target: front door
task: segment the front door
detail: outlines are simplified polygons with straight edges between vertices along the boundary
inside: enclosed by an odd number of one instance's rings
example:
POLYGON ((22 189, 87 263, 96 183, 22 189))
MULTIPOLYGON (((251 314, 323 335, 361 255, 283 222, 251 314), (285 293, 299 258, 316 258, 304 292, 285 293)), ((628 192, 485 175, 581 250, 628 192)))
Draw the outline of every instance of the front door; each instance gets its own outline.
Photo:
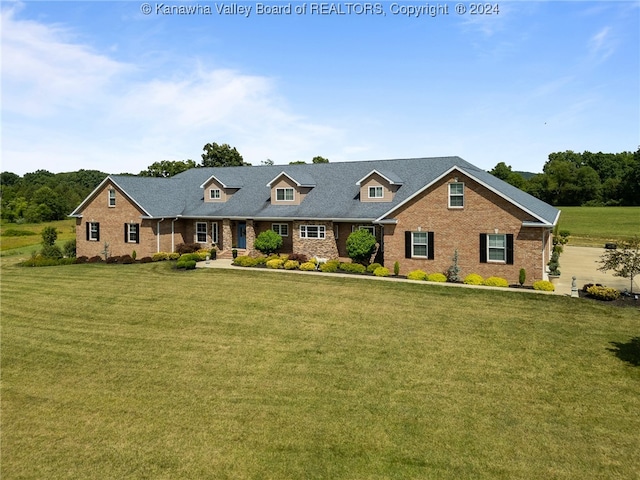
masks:
POLYGON ((238 222, 237 229, 237 247, 240 249, 246 249, 246 222, 238 222))

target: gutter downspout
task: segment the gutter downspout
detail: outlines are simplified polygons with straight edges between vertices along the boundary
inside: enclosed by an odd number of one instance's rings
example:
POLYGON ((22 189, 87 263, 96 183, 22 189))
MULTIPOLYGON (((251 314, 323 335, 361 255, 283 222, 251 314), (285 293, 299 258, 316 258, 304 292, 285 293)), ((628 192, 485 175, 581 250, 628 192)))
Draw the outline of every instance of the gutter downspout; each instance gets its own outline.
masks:
POLYGON ((157 222, 157 234, 156 232, 157 240, 157 253, 161 252, 160 251, 160 223, 166 219, 164 217, 157 222))

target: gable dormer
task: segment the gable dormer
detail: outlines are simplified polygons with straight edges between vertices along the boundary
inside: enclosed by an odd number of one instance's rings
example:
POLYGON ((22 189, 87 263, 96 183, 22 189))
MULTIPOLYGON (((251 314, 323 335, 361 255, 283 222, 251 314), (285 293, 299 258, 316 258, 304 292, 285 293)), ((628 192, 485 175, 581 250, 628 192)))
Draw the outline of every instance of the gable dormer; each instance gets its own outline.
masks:
POLYGON ((300 205, 306 196, 315 186, 314 180, 306 175, 299 175, 295 178, 283 171, 267 184, 270 189, 271 205, 300 205))
POLYGON ((224 183, 219 179, 214 176, 211 176, 199 187, 204 189, 204 202, 212 202, 214 203, 219 202, 224 203, 237 191, 242 187, 240 185, 224 183))
POLYGON ((355 184, 360 187, 360 202, 389 202, 393 201, 394 195, 403 182, 396 176, 388 171, 384 173, 377 170, 373 170, 355 184))

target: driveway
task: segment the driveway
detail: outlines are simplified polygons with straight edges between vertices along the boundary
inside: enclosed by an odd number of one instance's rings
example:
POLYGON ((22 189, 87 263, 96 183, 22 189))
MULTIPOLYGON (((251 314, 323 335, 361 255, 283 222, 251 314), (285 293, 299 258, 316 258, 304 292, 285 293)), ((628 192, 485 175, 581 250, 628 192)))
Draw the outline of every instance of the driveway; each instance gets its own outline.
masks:
MULTIPOLYGON (((598 270, 600 257, 606 251, 604 248, 584 247, 565 245, 563 253, 560 256, 560 266, 561 276, 556 287, 556 292, 560 294, 565 294, 569 295, 571 292, 571 284, 573 275, 577 277, 576 281, 579 290, 585 283, 597 283, 618 289, 622 291, 630 288, 630 279, 613 276, 613 271, 602 272, 598 270)), ((633 292, 640 292, 640 277, 634 278, 633 292)))

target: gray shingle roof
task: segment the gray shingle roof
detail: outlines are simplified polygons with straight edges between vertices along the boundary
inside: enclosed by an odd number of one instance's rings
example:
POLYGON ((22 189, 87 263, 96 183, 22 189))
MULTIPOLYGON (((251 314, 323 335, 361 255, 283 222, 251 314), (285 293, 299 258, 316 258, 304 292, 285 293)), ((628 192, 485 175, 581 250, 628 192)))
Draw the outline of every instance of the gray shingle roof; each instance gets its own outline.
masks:
POLYGON ((560 211, 551 206, 493 176, 458 157, 440 157, 317 164, 211 168, 193 168, 171 178, 153 178, 129 176, 110 176, 112 180, 118 185, 152 217, 192 217, 264 219, 335 219, 371 221, 375 219, 381 220, 386 216, 392 217, 395 209, 425 187, 438 179, 454 167, 471 176, 537 218, 541 223, 554 224, 560 211), (359 187, 356 183, 374 170, 378 171, 401 185, 391 203, 363 202, 359 200, 359 187), (315 185, 300 205, 272 205, 270 201, 270 188, 266 185, 283 172, 301 184, 315 185), (229 187, 241 187, 224 203, 204 202, 204 189, 200 187, 212 176, 229 187))

